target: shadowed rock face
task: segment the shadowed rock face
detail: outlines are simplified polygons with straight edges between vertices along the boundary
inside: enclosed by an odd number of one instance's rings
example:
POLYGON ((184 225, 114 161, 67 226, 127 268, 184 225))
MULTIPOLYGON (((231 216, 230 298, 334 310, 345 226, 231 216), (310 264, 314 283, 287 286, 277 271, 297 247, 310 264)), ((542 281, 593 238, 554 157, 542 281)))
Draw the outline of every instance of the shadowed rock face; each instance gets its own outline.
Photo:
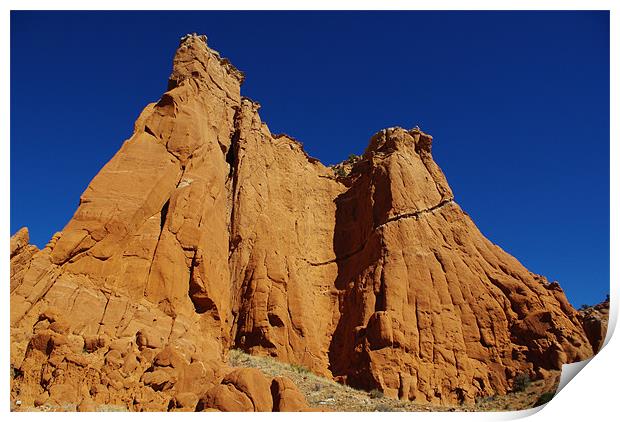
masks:
POLYGON ((40 251, 28 244, 27 231, 21 230, 11 240, 11 363, 16 374, 11 394, 25 402, 67 401, 123 404, 134 410, 216 409, 262 410, 303 408, 302 399, 287 379, 263 380, 256 373, 234 372, 223 363, 228 350, 234 347, 307 367, 314 372, 365 389, 379 388, 389 396, 434 403, 474 402, 475 397, 507 393, 516 374, 544 377, 547 371, 591 356, 593 351, 575 312, 558 285, 528 271, 515 259, 487 240, 455 202, 449 184, 431 156, 432 137, 417 129, 386 128, 372 138, 364 155, 339 176, 303 151, 300 143, 285 135, 273 135, 259 117, 259 104, 240 96, 243 74, 206 45, 206 37, 186 36, 177 51, 168 90, 157 103, 149 104, 136 121, 134 133, 89 184, 71 221, 40 251))

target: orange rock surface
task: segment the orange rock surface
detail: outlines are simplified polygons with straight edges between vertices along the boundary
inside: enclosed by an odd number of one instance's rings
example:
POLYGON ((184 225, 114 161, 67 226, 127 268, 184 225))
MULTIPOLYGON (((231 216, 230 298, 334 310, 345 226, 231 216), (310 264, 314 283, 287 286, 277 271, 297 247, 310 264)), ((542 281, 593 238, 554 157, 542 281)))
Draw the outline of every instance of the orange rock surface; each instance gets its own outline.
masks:
POLYGON ((255 370, 229 368, 225 363, 227 351, 236 347, 257 355, 269 355, 362 389, 381 389, 387 396, 432 403, 471 403, 478 397, 507 393, 518 373, 544 378, 546 371, 593 355, 577 314, 558 285, 528 271, 515 259, 487 240, 455 201, 447 181, 431 155, 432 137, 418 129, 385 128, 372 138, 364 155, 338 174, 306 154, 300 143, 286 135, 273 135, 259 117, 259 105, 239 94, 244 75, 207 45, 205 36, 184 36, 176 54, 168 89, 157 103, 149 104, 136 121, 134 133, 89 184, 71 221, 40 251, 28 243, 28 231, 22 228, 11 240, 11 333, 12 397, 27 405, 74 403, 82 410, 93 410, 94 403, 122 405, 132 410, 305 410, 308 404, 289 379, 269 380, 255 370))
POLYGON ((607 334, 609 317, 609 309, 610 305, 609 298, 596 305, 579 308, 579 317, 582 325, 585 331, 586 335, 592 346, 594 353, 598 353, 603 346, 607 334))

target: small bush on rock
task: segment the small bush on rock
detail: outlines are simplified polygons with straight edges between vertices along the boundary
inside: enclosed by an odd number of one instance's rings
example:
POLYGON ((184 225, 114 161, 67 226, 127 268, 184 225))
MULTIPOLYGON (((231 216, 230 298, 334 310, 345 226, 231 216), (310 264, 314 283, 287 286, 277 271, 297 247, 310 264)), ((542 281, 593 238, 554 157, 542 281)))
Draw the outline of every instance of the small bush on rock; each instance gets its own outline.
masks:
POLYGON ((531 383, 531 381, 528 375, 524 373, 521 373, 516 376, 513 382, 513 391, 516 392, 521 392, 525 390, 531 383))
POLYGON ((375 412, 392 412, 396 411, 396 409, 389 405, 381 403, 381 404, 376 405, 374 409, 375 412))
POLYGON ((554 397, 554 393, 552 392, 545 392, 547 393, 543 393, 538 399, 534 407, 537 407, 547 403, 554 397))

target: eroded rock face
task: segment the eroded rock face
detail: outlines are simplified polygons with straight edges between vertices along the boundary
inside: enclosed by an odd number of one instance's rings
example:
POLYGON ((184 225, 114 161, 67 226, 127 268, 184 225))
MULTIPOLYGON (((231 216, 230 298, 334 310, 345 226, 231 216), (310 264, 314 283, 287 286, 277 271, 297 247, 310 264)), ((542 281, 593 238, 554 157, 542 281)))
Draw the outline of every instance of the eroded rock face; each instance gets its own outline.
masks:
POLYGON ((32 258, 39 251, 36 246, 29 244, 29 234, 28 229, 24 227, 11 237, 10 246, 10 291, 12 292, 22 281, 24 273, 29 269, 32 258))
POLYGON ((596 305, 580 308, 579 313, 579 317, 582 325, 585 331, 586 335, 592 346, 594 353, 598 353, 603 345, 607 334, 609 315, 609 309, 610 305, 609 298, 596 305))
POLYGON ((513 377, 523 372, 538 378, 566 363, 588 358, 593 351, 576 314, 558 285, 529 272, 518 261, 487 240, 455 202, 449 184, 431 156, 432 137, 417 129, 389 128, 376 133, 363 156, 339 174, 307 155, 297 141, 286 135, 273 135, 259 117, 259 104, 240 96, 243 74, 207 46, 205 37, 185 36, 177 52, 167 93, 141 113, 132 136, 89 184, 71 221, 40 251, 28 243, 27 230, 20 230, 11 240, 11 333, 12 395, 25 403, 70 402, 87 412, 96 403, 123 405, 132 410, 301 410, 308 405, 289 379, 269 380, 252 371, 230 369, 224 363, 228 349, 236 347, 255 354, 272 356, 361 388, 376 389, 404 399, 443 403, 472 402, 477 397, 509 392, 513 377))
POLYGON ((407 131, 398 128, 382 131, 373 138, 361 161, 352 169, 350 190, 336 199, 338 209, 335 245, 339 256, 337 286, 340 290, 340 318, 330 349, 332 372, 352 384, 365 388, 379 387, 388 395, 424 401, 470 401, 479 395, 503 394, 510 389, 512 378, 523 371, 538 378, 545 369, 560 369, 562 363, 583 359, 592 354, 574 312, 559 286, 529 272, 512 257, 487 240, 455 202, 445 178, 431 158, 431 137, 417 130, 407 131))

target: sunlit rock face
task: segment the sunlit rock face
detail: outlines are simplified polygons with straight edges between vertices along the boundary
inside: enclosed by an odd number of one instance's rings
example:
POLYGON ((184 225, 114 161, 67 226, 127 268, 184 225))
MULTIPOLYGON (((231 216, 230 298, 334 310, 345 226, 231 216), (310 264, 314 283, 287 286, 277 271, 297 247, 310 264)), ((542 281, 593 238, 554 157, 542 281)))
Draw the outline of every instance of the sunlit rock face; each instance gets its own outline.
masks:
POLYGON ((72 219, 41 251, 28 243, 28 230, 20 230, 11 240, 11 333, 12 397, 27 405, 80 403, 85 410, 96 404, 121 405, 132 410, 299 410, 308 406, 288 378, 267 379, 259 373, 231 368, 225 363, 228 349, 237 348, 305 367, 316 373, 364 389, 378 389, 391 397, 434 403, 471 403, 478 397, 507 393, 517 375, 527 373, 531 378, 544 377, 549 371, 592 355, 592 348, 576 314, 558 285, 528 271, 518 261, 487 240, 456 202, 445 177, 431 156, 432 137, 418 129, 388 128, 373 136, 364 154, 330 169, 307 155, 298 141, 286 135, 273 135, 259 117, 259 105, 239 94, 244 75, 207 45, 205 36, 184 36, 175 56, 168 88, 159 101, 147 106, 136 121, 134 133, 89 184, 72 219))

